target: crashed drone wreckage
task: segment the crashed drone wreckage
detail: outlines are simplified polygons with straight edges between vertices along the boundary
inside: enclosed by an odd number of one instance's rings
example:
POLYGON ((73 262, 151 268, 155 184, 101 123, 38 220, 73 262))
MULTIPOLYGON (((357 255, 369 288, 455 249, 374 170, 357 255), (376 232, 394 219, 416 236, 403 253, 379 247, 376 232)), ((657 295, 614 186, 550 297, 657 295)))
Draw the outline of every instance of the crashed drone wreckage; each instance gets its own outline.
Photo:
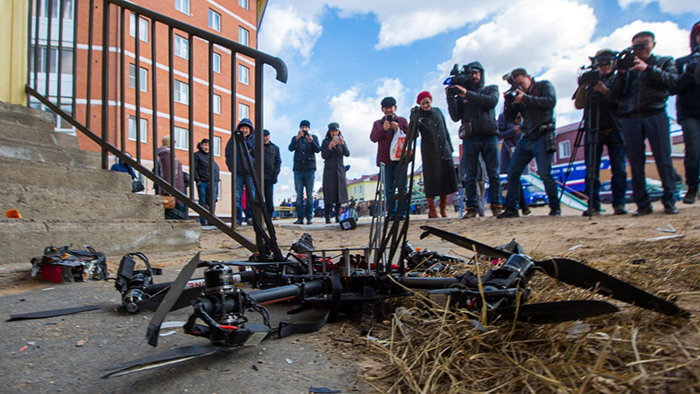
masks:
MULTIPOLYGON (((317 331, 326 321, 335 322, 341 313, 361 313, 361 333, 368 333, 373 324, 375 303, 385 299, 412 295, 414 290, 427 290, 429 294, 446 294, 452 306, 478 312, 485 306, 490 318, 514 319, 520 321, 541 324, 555 323, 602 315, 618 311, 616 305, 600 300, 576 300, 528 304, 528 283, 536 271, 540 271, 566 284, 595 291, 611 298, 668 315, 688 318, 690 314, 673 303, 577 261, 559 258, 538 261, 528 257, 517 243, 511 242, 508 247, 494 248, 455 234, 425 225, 421 238, 433 235, 482 255, 506 261, 480 277, 471 272, 451 277, 425 277, 425 268, 444 267, 464 260, 428 251, 417 251, 407 241, 410 215, 386 221, 381 214, 372 218, 369 247, 315 250, 307 233, 292 246, 292 252, 283 257, 253 172, 246 169, 245 179, 247 198, 252 204, 257 249, 247 262, 201 262, 198 254, 182 270, 174 282, 154 285, 136 279, 131 285, 140 289, 139 297, 123 297, 124 306, 132 312, 142 309, 157 309, 147 329, 146 339, 150 345, 157 346, 161 325, 169 311, 191 304, 194 311, 184 326, 185 333, 209 339, 211 346, 189 346, 107 368, 103 378, 109 378, 201 357, 225 349, 241 346, 253 346, 275 334, 283 337, 293 334, 317 331), (300 301, 303 309, 319 305, 326 306, 327 312, 321 320, 309 323, 281 323, 273 329, 265 305, 291 300, 300 301), (249 323, 245 311, 256 311, 264 323, 249 323), (197 267, 206 267, 203 279, 190 280, 197 267), (246 292, 241 289, 238 282, 251 282, 256 291, 246 292), (253 270, 234 273, 230 266, 249 266, 253 270)), ((414 169, 417 111, 414 107, 395 185, 401 185, 386 205, 397 204, 397 212, 405 212, 410 203, 413 177, 407 177, 414 169)), ((242 148, 242 136, 235 132, 237 150, 250 165, 248 151, 242 148)), ((382 206, 384 193, 382 182, 378 182, 376 197, 382 206)), ((134 272, 134 266, 127 264, 127 270, 134 272)))

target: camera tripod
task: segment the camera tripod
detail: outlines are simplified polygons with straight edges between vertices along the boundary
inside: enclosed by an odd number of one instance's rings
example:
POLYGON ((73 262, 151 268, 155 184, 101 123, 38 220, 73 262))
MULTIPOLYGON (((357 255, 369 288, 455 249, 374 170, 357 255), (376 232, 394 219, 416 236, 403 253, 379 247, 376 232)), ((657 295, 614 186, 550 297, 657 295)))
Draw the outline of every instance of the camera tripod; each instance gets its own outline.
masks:
POLYGON ((565 172, 565 177, 562 189, 559 198, 561 200, 569 177, 580 146, 585 133, 587 134, 585 155, 586 171, 585 183, 588 200, 588 217, 592 219, 594 207, 590 205, 594 200, 594 184, 598 178, 600 163, 600 156, 598 153, 598 149, 600 141, 600 98, 598 92, 591 92, 589 87, 585 86, 589 93, 583 117, 579 126, 571 156, 565 172))

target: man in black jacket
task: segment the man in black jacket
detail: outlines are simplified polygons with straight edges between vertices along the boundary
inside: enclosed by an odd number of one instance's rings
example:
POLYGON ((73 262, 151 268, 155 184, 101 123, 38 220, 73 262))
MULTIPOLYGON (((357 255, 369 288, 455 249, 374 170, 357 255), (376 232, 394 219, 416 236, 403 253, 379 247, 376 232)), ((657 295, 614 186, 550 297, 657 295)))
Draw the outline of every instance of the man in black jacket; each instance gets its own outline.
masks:
POLYGON ((466 212, 462 218, 472 218, 477 216, 479 204, 477 190, 477 176, 479 164, 480 153, 485 163, 489 181, 489 193, 492 213, 495 217, 500 214, 502 210, 500 203, 500 180, 498 170, 498 132, 494 109, 498 101, 498 87, 494 85, 484 86, 484 68, 479 62, 471 62, 465 66, 465 70, 472 76, 466 87, 453 85, 459 92, 456 96, 449 94, 449 88, 446 88, 448 109, 452 120, 456 122, 461 122, 460 132, 463 142, 462 163, 461 167, 466 169, 466 212))
POLYGON ((278 180, 278 178, 281 168, 281 160, 279 147, 270 141, 270 131, 265 128, 263 132, 264 136, 264 196, 268 215, 272 216, 274 211, 273 196, 273 189, 278 180))
POLYGON ((643 31, 635 35, 632 40, 633 44, 643 46, 643 49, 634 50, 634 61, 629 70, 623 68, 618 70, 610 92, 610 99, 619 103, 619 111, 626 150, 632 173, 633 198, 638 208, 633 216, 641 216, 652 213, 651 201, 646 190, 646 177, 645 173, 646 153, 645 139, 648 139, 663 186, 662 202, 667 214, 679 213, 675 205, 675 192, 678 176, 672 164, 670 130, 668 117, 666 113, 666 103, 671 89, 675 87, 677 80, 676 68, 672 57, 652 56, 651 52, 655 46, 654 36, 653 32, 643 31))
MULTIPOLYGON (((243 211, 242 202, 246 176, 253 177, 252 173, 254 166, 254 159, 255 136, 253 122, 247 118, 243 118, 238 124, 234 133, 241 132, 244 139, 244 148, 251 158, 251 166, 249 169, 246 161, 242 156, 244 155, 236 153, 236 223, 240 226, 243 220, 243 211)), ((234 153, 235 137, 233 134, 227 144, 225 150, 226 163, 229 170, 233 173, 234 161, 233 163, 234 153)), ((252 215, 251 202, 249 201, 246 205, 245 211, 247 224, 252 226, 252 215)), ((251 194, 255 196, 255 190, 251 190, 251 194)))
POLYGON ((309 133, 310 127, 310 123, 307 119, 300 122, 300 128, 297 134, 291 140, 288 149, 294 153, 294 161, 293 168, 295 185, 295 189, 297 196, 296 205, 297 219, 294 224, 302 224, 305 216, 308 224, 312 224, 313 210, 313 191, 316 167, 316 159, 315 154, 320 152, 319 140, 316 136, 309 133), (306 192, 306 203, 304 200, 304 189, 306 192))
POLYGON ((700 22, 697 22, 691 30, 690 37, 691 54, 676 60, 676 67, 680 75, 676 86, 672 93, 677 95, 676 105, 678 122, 682 127, 685 147, 684 166, 688 190, 683 199, 684 204, 695 204, 698 193, 698 185, 700 181, 700 81, 694 80, 694 74, 699 75, 700 64, 700 22))
MULTIPOLYGON (((207 209, 211 206, 210 212, 214 216, 215 209, 215 205, 218 200, 218 187, 220 179, 220 170, 218 165, 214 159, 213 164, 213 171, 210 171, 209 163, 210 157, 210 143, 209 139, 205 138, 197 145, 198 151, 194 153, 194 179, 196 183, 199 197, 199 204, 207 209), (213 193, 209 195, 210 189, 210 172, 213 174, 213 193)), ((206 219, 200 216, 200 223, 203 227, 206 223, 206 219)))
POLYGON ((522 121, 520 125, 522 135, 511 158, 508 170, 508 190, 505 211, 498 218, 519 217, 517 206, 521 191, 521 175, 532 159, 536 160, 539 175, 544 185, 549 200, 550 216, 560 216, 561 212, 556 183, 551 174, 552 155, 556 151, 555 140, 555 129, 554 108, 556 104, 556 95, 554 87, 550 82, 545 80, 536 82, 527 72, 524 68, 518 68, 510 72, 514 85, 518 87, 514 99, 509 99, 506 95, 506 103, 504 107, 504 113, 507 122, 514 122, 519 112, 522 116, 522 121))

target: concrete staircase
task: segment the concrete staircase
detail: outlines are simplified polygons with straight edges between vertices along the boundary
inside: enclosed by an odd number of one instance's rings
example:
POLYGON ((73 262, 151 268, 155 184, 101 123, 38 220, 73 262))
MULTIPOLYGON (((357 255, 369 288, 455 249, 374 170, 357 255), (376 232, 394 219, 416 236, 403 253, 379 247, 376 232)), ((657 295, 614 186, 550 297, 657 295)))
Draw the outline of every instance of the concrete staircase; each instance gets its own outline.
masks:
POLYGON ((80 150, 75 136, 55 132, 51 114, 25 107, 0 103, 0 264, 28 262, 32 257, 41 256, 46 245, 60 246, 72 244, 76 247, 89 245, 109 256, 116 256, 135 251, 145 252, 183 251, 197 249, 200 232, 198 222, 165 220, 161 196, 131 194, 131 178, 125 174, 100 169, 100 154, 80 150), (9 209, 18 209, 23 219, 7 219, 3 212, 9 209))

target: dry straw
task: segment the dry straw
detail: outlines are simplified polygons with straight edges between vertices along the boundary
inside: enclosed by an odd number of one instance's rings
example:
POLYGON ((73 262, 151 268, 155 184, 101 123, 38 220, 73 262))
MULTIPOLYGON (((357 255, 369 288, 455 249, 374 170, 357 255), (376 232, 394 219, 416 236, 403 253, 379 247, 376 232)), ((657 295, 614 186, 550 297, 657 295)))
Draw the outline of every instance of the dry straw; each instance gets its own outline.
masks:
MULTIPOLYGON (((371 334, 380 340, 368 341, 384 368, 370 371, 364 379, 379 392, 410 393, 691 393, 700 392, 700 330, 697 307, 700 284, 699 246, 688 240, 670 240, 656 243, 634 243, 622 248, 619 255, 591 256, 590 265, 630 282, 648 291, 670 299, 679 296, 680 305, 695 314, 690 320, 670 317, 610 300, 621 308, 619 313, 562 324, 538 325, 507 321, 487 321, 483 314, 445 308, 445 299, 430 299, 423 294, 417 294, 394 311, 383 329, 379 327, 371 334), (627 248, 634 248, 636 256, 646 256, 643 261, 625 255, 627 248)), ((562 284, 538 273, 530 282, 532 293, 529 303, 575 299, 603 299, 591 292, 562 284)), ((491 267, 487 263, 478 262, 479 275, 491 267)))

